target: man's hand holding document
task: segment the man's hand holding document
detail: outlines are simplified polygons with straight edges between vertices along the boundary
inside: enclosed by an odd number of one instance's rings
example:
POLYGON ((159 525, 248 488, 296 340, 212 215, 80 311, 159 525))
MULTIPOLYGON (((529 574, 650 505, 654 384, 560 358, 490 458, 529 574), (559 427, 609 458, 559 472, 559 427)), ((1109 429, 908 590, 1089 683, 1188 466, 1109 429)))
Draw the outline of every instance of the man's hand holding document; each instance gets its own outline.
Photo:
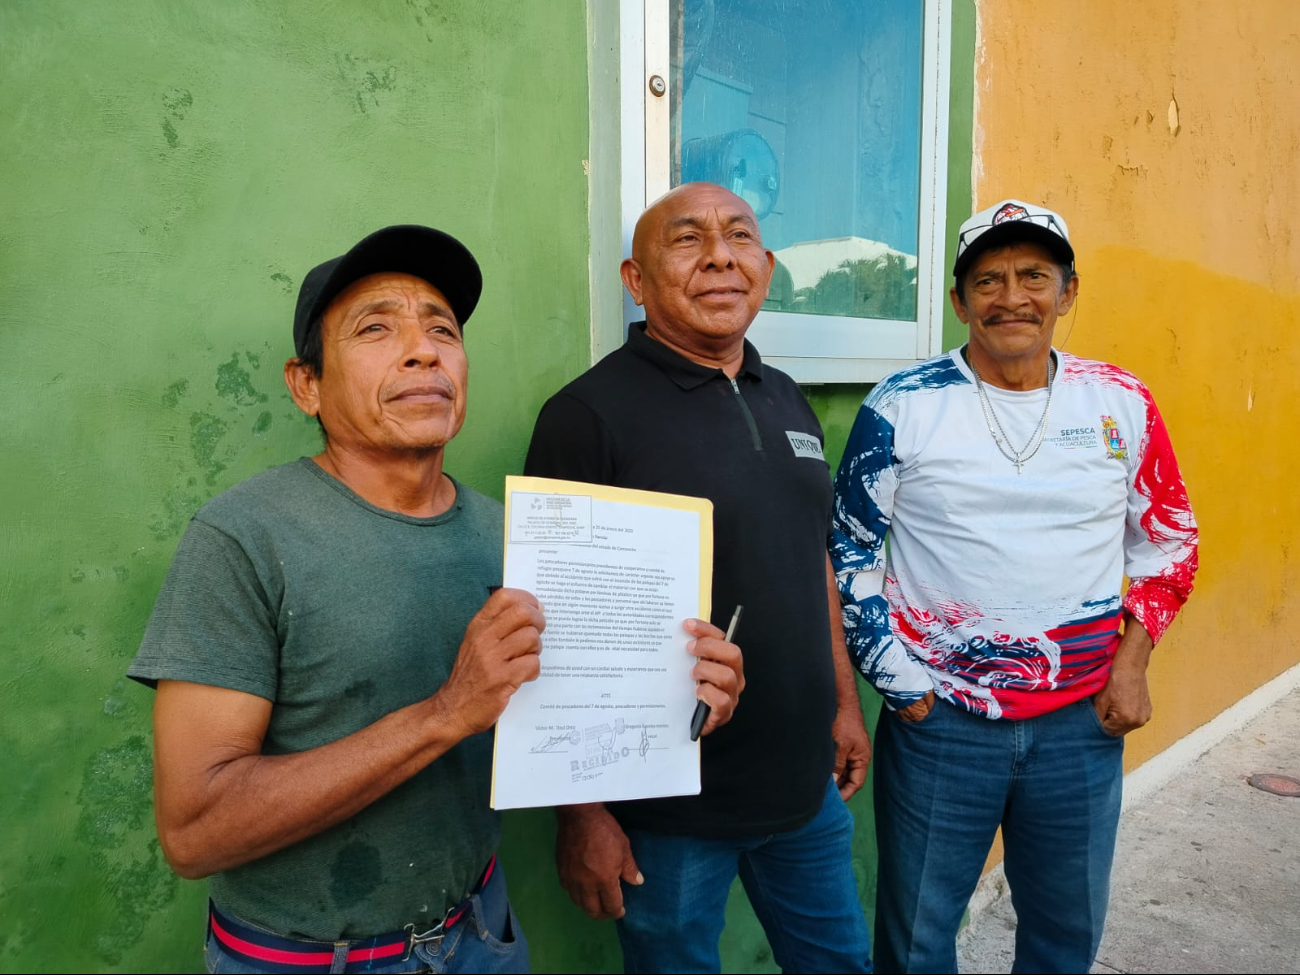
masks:
POLYGON ((699 744, 691 739, 692 716, 701 701, 710 707, 703 735, 729 720, 744 682, 740 651, 711 623, 712 505, 708 500, 541 478, 506 478, 505 586, 531 591, 542 604, 546 618, 539 679, 521 686, 497 722, 491 804, 497 809, 611 801, 700 793, 699 744))

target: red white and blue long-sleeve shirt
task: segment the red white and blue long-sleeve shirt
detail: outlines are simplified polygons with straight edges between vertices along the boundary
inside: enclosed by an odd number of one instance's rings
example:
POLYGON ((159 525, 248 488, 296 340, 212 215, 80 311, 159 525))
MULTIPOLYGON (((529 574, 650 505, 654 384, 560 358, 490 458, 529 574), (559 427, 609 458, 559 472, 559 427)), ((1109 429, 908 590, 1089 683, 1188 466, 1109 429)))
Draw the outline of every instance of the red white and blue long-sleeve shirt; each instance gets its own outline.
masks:
MULTIPOLYGON (((1046 713, 1099 691, 1107 679, 1125 609, 1158 641, 1191 591, 1197 560, 1198 531, 1165 425, 1148 389, 1119 367, 1054 351, 1056 368, 1045 439, 1020 472, 994 442, 971 371, 958 350, 894 373, 875 387, 859 410, 837 477, 831 552, 842 600, 846 639, 859 669, 894 709, 904 707, 930 692, 980 715, 1019 720, 1046 713), (1132 582, 1121 596, 1124 575, 1132 582)), ((1046 407, 1048 389, 1017 392, 984 385, 990 408, 1016 450, 1030 441, 1046 407)))

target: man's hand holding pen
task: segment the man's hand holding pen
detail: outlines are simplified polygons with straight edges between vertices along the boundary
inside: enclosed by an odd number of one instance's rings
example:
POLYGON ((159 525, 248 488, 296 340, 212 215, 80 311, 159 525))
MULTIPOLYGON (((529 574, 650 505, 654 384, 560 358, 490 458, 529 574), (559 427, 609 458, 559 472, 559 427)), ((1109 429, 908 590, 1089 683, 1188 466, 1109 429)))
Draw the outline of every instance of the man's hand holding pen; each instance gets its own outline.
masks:
MULTIPOLYGON (((621 918, 624 913, 621 881, 637 886, 645 881, 633 856, 626 834, 601 803, 557 807, 556 862, 560 882, 577 905, 593 919, 621 918)), ((686 644, 688 651, 699 659, 692 671, 698 701, 709 709, 701 731, 705 735, 730 720, 745 684, 741 651, 720 629, 705 621, 688 619, 683 628, 694 638, 686 644)))
POLYGON ((697 681, 696 698, 711 709, 700 733, 706 735, 730 720, 745 685, 742 654, 739 647, 728 641, 722 630, 708 622, 690 618, 683 626, 694 639, 688 642, 687 650, 699 659, 690 675, 697 681))

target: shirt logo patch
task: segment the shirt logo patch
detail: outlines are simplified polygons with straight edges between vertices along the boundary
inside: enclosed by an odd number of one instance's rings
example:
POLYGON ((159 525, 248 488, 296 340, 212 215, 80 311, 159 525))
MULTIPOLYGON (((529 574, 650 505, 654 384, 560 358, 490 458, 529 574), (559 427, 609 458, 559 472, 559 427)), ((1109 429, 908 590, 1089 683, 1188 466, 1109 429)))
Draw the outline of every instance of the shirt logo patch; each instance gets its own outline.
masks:
POLYGON ((1119 459, 1127 459, 1127 445, 1119 430, 1117 424, 1111 416, 1101 415, 1102 429, 1102 438, 1107 450, 1108 457, 1119 459))
POLYGON ((816 436, 797 431, 785 431, 796 457, 809 458, 825 462, 822 447, 816 436))
POLYGON ((1056 435, 1047 438, 1046 442, 1062 449, 1078 449, 1089 448, 1094 449, 1097 445, 1098 428, 1090 426, 1083 427, 1064 427, 1059 430, 1056 435))

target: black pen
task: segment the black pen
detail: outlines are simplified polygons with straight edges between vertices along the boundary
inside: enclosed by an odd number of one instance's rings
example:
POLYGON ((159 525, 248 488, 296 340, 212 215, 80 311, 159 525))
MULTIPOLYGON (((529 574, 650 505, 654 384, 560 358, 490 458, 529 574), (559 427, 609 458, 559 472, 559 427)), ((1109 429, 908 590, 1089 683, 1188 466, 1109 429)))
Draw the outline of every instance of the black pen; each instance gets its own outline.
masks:
MULTIPOLYGON (((710 706, 702 700, 698 700, 690 723, 690 741, 698 741, 702 730, 711 710, 710 706)), ((738 604, 734 612, 725 634, 724 641, 730 643, 733 637, 744 607, 738 604)))

